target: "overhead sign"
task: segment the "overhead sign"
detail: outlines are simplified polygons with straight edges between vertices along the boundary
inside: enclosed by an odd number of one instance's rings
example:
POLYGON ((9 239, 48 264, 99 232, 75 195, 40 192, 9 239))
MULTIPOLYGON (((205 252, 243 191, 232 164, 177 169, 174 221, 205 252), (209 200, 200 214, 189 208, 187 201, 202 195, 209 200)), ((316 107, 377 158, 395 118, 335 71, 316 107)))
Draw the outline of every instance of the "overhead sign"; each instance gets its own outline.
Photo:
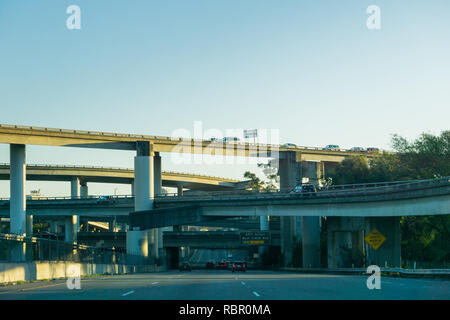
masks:
POLYGON ((271 243, 271 237, 270 232, 266 231, 257 231, 253 232, 242 232, 241 235, 241 243, 244 245, 270 245, 271 243))
POLYGON ((244 130, 244 138, 256 138, 258 136, 257 129, 247 129, 249 130, 244 130))
POLYGON ((376 250, 383 244, 386 239, 383 234, 382 234, 375 228, 365 237, 365 241, 375 250, 376 250))

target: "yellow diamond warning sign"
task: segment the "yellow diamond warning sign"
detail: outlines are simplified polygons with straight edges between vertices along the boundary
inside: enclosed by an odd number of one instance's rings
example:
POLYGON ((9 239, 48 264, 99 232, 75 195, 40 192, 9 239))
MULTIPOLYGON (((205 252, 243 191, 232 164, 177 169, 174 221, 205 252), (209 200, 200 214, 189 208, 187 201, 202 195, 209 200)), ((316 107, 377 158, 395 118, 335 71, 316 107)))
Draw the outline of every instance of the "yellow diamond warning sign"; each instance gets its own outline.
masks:
POLYGON ((386 239, 378 230, 374 228, 365 238, 365 241, 375 250, 377 250, 383 243, 386 239))

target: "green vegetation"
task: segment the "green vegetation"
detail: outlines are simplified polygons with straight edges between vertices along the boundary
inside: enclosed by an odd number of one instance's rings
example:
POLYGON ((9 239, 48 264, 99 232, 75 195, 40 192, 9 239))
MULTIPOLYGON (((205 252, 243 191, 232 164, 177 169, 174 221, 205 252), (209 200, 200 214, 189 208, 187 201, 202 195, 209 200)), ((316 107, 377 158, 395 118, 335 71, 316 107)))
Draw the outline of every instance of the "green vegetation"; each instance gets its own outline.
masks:
MULTIPOLYGON (((424 179, 450 176, 450 131, 445 131, 437 136, 424 133, 414 141, 410 142, 395 134, 392 139, 392 147, 396 153, 384 153, 369 162, 364 157, 352 157, 343 161, 329 177, 334 184, 346 184, 424 179)), ((438 264, 450 261, 450 215, 444 216, 415 216, 401 217, 402 257, 405 260, 431 262, 438 264)))

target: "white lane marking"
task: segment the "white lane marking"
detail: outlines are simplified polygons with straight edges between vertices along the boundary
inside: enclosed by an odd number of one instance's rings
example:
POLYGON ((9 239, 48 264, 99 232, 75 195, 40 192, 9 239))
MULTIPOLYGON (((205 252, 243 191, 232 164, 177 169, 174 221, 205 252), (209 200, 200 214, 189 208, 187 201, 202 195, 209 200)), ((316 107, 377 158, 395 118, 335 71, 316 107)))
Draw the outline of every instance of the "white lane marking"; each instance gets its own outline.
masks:
POLYGON ((253 294, 258 297, 260 296, 257 292, 253 291, 253 294))
POLYGON ((126 296, 131 294, 135 292, 134 290, 127 292, 123 294, 122 295, 122 296, 126 296))
POLYGON ((243 285, 247 284, 245 282, 241 281, 241 284, 243 285))
POLYGON ((152 285, 160 283, 158 282, 153 282, 152 285))

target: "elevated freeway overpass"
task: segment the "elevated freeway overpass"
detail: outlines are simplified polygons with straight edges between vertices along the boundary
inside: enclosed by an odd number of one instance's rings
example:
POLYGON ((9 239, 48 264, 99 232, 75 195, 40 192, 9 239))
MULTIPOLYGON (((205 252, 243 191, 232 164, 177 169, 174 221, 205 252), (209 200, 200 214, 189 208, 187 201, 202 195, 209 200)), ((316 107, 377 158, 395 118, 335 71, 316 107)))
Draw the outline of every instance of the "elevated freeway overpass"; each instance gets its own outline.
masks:
MULTIPOLYGON (((274 141, 270 144, 258 144, 234 141, 225 143, 220 140, 202 140, 173 137, 114 133, 12 125, 0 125, 0 143, 10 144, 10 179, 11 197, 9 211, 11 222, 11 233, 22 236, 27 234, 27 222, 30 217, 25 199, 25 187, 27 178, 26 145, 54 146, 125 150, 133 150, 137 152, 134 158, 134 199, 133 211, 152 210, 158 200, 154 195, 160 195, 163 182, 161 167, 161 153, 199 154, 211 156, 232 156, 273 158, 280 180, 280 189, 291 190, 307 177, 311 183, 318 184, 327 171, 332 171, 338 163, 351 156, 359 155, 368 158, 377 156, 363 152, 353 152, 349 150, 327 150, 322 148, 280 145, 278 141, 274 141)), ((280 223, 280 229, 285 236, 281 246, 287 263, 292 257, 289 248, 293 247, 293 239, 299 238, 298 230, 299 222, 309 225, 308 229, 320 230, 320 219, 316 216, 301 216, 282 216, 280 223)), ((76 229, 78 212, 87 215, 91 214, 96 215, 110 208, 103 208, 95 203, 89 204, 78 203, 74 211, 58 203, 58 207, 41 205, 39 210, 46 208, 48 216, 53 207, 66 216, 66 229, 76 229)), ((133 230, 127 233, 128 249, 139 254, 144 252, 139 244, 146 241, 149 235, 141 230, 133 230)), ((71 197, 76 199, 87 194, 87 190, 80 182, 80 178, 71 181, 71 197)), ((121 206, 114 206, 115 214, 126 211, 127 203, 121 206)), ((262 229, 268 229, 268 216, 261 216, 262 229)), ((160 238, 161 230, 153 230, 154 234, 151 238, 155 241, 160 238)), ((227 182, 221 182, 214 187, 223 189, 227 182)), ((178 193, 183 194, 183 187, 178 188, 178 193)), ((155 251, 150 253, 156 257, 159 254, 155 251)), ((30 202, 30 209, 37 209, 30 202)), ((154 248, 162 246, 154 244, 154 248)))
MULTIPOLYGON (((81 185, 92 182, 99 183, 134 184, 134 169, 104 167, 82 166, 58 165, 33 165, 27 164, 26 181, 66 181, 71 182, 75 179, 78 179, 81 185)), ((246 181, 241 181, 227 178, 185 173, 162 171, 162 186, 176 188, 181 186, 187 189, 207 191, 233 190, 245 187, 246 181)), ((10 180, 10 164, 0 164, 0 180, 10 180)))
POLYGON ((198 153, 211 155, 244 156, 257 156, 261 153, 268 154, 290 151, 299 153, 299 160, 305 160, 339 162, 349 156, 357 154, 369 157, 375 156, 364 152, 356 152, 348 150, 325 150, 319 147, 285 146, 277 144, 259 144, 244 142, 223 142, 219 140, 202 140, 163 136, 103 132, 27 126, 0 124, 0 143, 31 145, 37 145, 92 148, 127 150, 137 150, 136 142, 146 142, 151 144, 154 152, 198 153))
MULTIPOLYGON (((102 212, 114 212, 125 217, 131 212, 129 219, 131 229, 142 231, 169 226, 209 223, 214 223, 214 219, 221 219, 238 216, 300 216, 327 217, 334 233, 347 235, 361 231, 367 235, 375 228, 388 238, 385 247, 372 252, 375 260, 384 259, 397 266, 400 258, 399 252, 400 244, 399 220, 401 216, 434 215, 450 214, 450 178, 445 178, 417 181, 336 187, 316 193, 296 193, 276 192, 258 193, 244 192, 220 195, 213 193, 209 196, 176 196, 156 197, 154 201, 155 209, 135 212, 133 197, 116 198, 116 202, 106 204, 98 203, 98 199, 47 199, 27 201, 28 210, 38 216, 67 214, 69 216, 74 214, 90 216, 98 215, 102 212)), ((307 240, 319 238, 321 232, 305 222, 302 226, 303 243, 309 244, 307 240)), ((7 216, 9 203, 3 200, 0 204, 0 213, 7 216)), ((330 248, 338 246, 346 239, 330 239, 330 248)), ((339 260, 336 253, 330 253, 332 260, 339 260)), ((281 231, 281 243, 286 235, 281 231)))

